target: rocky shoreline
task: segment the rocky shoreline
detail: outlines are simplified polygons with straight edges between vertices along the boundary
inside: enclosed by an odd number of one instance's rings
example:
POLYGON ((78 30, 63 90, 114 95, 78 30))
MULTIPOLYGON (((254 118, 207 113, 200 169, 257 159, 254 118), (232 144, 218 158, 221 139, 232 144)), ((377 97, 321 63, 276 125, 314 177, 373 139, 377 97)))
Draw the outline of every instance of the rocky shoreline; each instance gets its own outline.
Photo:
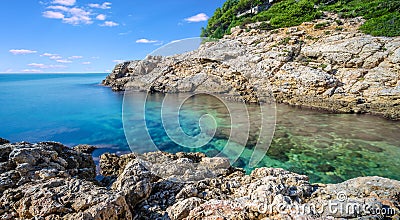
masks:
POLYGON ((11 144, 6 140, 0 139, 0 218, 5 219, 217 219, 328 219, 343 218, 380 219, 384 217, 396 219, 400 218, 400 182, 379 177, 361 177, 338 184, 311 184, 306 176, 275 168, 258 168, 249 175, 245 175, 244 171, 230 166, 228 160, 223 158, 208 158, 200 153, 181 153, 173 154, 157 152, 140 155, 130 154, 119 156, 112 154, 102 154, 100 162, 100 172, 103 176, 101 181, 96 180, 96 166, 90 154, 94 148, 86 145, 80 145, 71 149, 59 143, 45 142, 34 144, 24 142, 11 144), (195 164, 200 164, 201 169, 197 169, 193 176, 206 176, 195 181, 176 181, 178 176, 192 175, 181 167, 191 167, 195 164), (151 162, 153 168, 160 169, 165 168, 161 177, 149 171, 144 161, 151 162), (215 175, 207 177, 210 172, 215 175))
POLYGON ((219 94, 237 100, 248 102, 269 101, 272 97, 279 103, 325 110, 342 113, 368 113, 396 120, 400 119, 400 37, 375 37, 361 33, 357 28, 365 21, 361 18, 343 19, 334 14, 326 13, 322 19, 304 23, 300 26, 267 31, 262 29, 262 23, 233 28, 231 34, 216 42, 203 43, 198 50, 180 55, 165 57, 149 57, 141 61, 131 61, 118 64, 102 83, 116 91, 130 90, 170 93, 187 92, 207 92, 219 94))

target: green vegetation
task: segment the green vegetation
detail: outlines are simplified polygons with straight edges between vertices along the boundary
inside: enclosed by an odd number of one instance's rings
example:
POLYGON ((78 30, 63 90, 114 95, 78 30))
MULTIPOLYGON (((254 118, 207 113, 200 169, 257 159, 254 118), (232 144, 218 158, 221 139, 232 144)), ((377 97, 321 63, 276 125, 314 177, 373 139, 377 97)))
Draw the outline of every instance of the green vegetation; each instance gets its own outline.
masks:
POLYGON ((267 4, 268 0, 227 0, 222 7, 217 9, 212 17, 209 19, 207 27, 202 29, 202 33, 201 36, 206 37, 221 38, 224 34, 229 34, 232 27, 243 25, 259 21, 261 22, 266 21, 270 23, 264 22, 260 29, 268 30, 298 25, 306 21, 310 21, 319 17, 322 14, 314 8, 314 3, 306 0, 286 0, 273 4, 271 8, 256 15, 255 16, 251 14, 239 17, 237 15, 255 6, 267 4))
POLYGON ((321 6, 320 9, 326 11, 332 11, 338 13, 341 17, 346 18, 361 16, 367 20, 364 25, 360 26, 360 30, 367 34, 370 34, 374 36, 400 36, 400 0, 342 0, 338 1, 334 4, 326 6, 321 6))
POLYGON ((318 23, 314 25, 314 29, 321 29, 330 25, 329 24, 328 22, 324 22, 322 23, 318 23))
POLYGON ((278 43, 281 45, 285 45, 289 44, 289 43, 291 39, 290 37, 287 37, 283 39, 278 43))
POLYGON ((268 10, 262 12, 254 16, 252 19, 254 22, 259 21, 269 21, 271 26, 276 29, 277 28, 287 27, 299 25, 303 22, 307 21, 311 21, 319 17, 320 17, 321 13, 314 8, 314 4, 310 1, 306 0, 298 0, 300 1, 292 0, 285 0, 287 1, 282 1, 275 4, 268 10))
MULTIPOLYGON (((323 11, 330 11, 338 13, 343 18, 347 18, 361 16, 367 20, 365 24, 359 29, 365 33, 377 36, 400 36, 400 0, 337 0, 332 2, 331 0, 282 0, 275 3, 267 10, 261 12, 256 15, 248 14, 240 17, 236 16, 256 6, 262 6, 268 4, 268 0, 227 0, 222 7, 217 9, 212 17, 209 19, 207 27, 202 29, 201 36, 205 37, 220 38, 225 34, 229 34, 232 27, 249 24, 255 22, 262 22, 259 29, 266 30, 271 30, 284 27, 295 26, 307 21, 311 21, 321 16, 323 11)), ((336 20, 337 25, 342 25, 341 20, 336 20)), ((322 28, 326 26, 317 27, 318 23, 315 28, 322 28)))
POLYGON ((325 64, 321 64, 319 67, 323 69, 324 69, 329 65, 325 64))
POLYGON ((373 18, 369 20, 362 26, 359 28, 365 33, 366 33, 370 34, 374 36, 387 36, 389 37, 400 36, 400 13, 398 12, 394 12, 389 14, 381 16, 377 18, 373 18))
POLYGON ((342 31, 343 29, 343 27, 336 27, 335 30, 338 31, 342 31))

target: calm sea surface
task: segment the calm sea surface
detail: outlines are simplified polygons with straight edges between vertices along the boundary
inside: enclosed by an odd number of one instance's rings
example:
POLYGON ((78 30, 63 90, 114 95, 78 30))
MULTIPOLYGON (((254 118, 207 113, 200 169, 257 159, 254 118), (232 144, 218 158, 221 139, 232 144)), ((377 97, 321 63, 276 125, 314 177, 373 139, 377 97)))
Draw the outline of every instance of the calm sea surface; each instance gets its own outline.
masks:
MULTIPOLYGON (((130 152, 123 128, 122 117, 123 93, 115 93, 99 84, 106 74, 0 74, 0 136, 13 142, 26 141, 30 142, 55 141, 71 146, 83 143, 95 145, 100 148, 94 152, 95 159, 104 152, 125 153, 130 152)), ((258 166, 279 167, 309 176, 312 182, 335 183, 355 177, 376 175, 400 180, 400 123, 365 115, 350 115, 330 114, 278 105, 276 130, 270 149, 258 166)), ((201 151, 210 156, 216 155, 227 142, 226 131, 219 132, 205 147, 187 149, 176 144, 167 136, 158 113, 163 99, 163 95, 154 95, 148 98, 146 120, 150 135, 161 150, 172 152, 183 151, 201 151)), ((217 118, 217 124, 222 125, 229 119, 228 112, 221 110, 221 106, 201 97, 195 98, 187 102, 180 116, 182 128, 187 133, 192 135, 199 131, 197 123, 201 114, 205 112, 209 113, 217 118)), ((252 152, 251 143, 241 154, 235 165, 251 171, 247 164, 252 152)), ((136 126, 133 120, 129 124, 129 138, 135 137, 135 130, 143 131, 143 127, 136 126)), ((141 140, 139 136, 134 144, 141 147, 141 140)), ((136 112, 134 107, 130 113, 134 119, 136 112)), ((137 94, 138 98, 144 94, 137 94)))

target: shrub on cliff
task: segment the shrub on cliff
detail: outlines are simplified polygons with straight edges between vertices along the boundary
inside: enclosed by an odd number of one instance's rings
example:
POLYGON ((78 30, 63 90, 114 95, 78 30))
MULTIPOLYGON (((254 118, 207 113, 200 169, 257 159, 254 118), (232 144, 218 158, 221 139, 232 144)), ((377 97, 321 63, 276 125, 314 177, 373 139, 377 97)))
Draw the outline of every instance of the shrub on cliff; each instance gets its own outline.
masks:
POLYGON ((387 36, 389 37, 400 36, 400 13, 398 12, 395 12, 375 18, 373 18, 365 22, 366 23, 359 28, 365 33, 370 34, 374 36, 387 36))
POLYGON ((332 11, 337 13, 341 16, 346 18, 350 17, 354 17, 361 16, 367 20, 364 25, 360 26, 360 30, 367 34, 370 34, 376 36, 387 36, 391 37, 396 36, 400 36, 400 0, 371 0, 367 1, 363 0, 341 0, 332 5, 326 6, 321 6, 321 10, 332 11))
POLYGON ((314 8, 314 4, 312 1, 304 0, 285 0, 287 1, 282 1, 275 4, 268 10, 262 12, 253 17, 253 21, 269 21, 273 28, 277 28, 295 26, 300 24, 306 21, 311 21, 319 17, 322 14, 314 8))
POLYGON ((261 21, 265 22, 269 21, 270 28, 277 28, 295 26, 307 21, 311 21, 319 17, 322 11, 330 11, 338 13, 341 17, 354 17, 361 16, 367 20, 365 24, 360 29, 365 33, 377 36, 400 36, 400 21, 399 17, 400 5, 400 0, 313 0, 309 1, 305 0, 287 0, 277 1, 267 10, 263 11, 256 15, 250 14, 242 16, 237 15, 253 7, 268 3, 270 1, 264 0, 227 0, 222 7, 217 9, 209 21, 207 27, 202 29, 201 37, 222 38, 224 34, 229 34, 232 27, 242 25, 253 22, 261 21))
POLYGON ((255 16, 251 14, 244 15, 239 17, 238 14, 243 12, 255 6, 269 3, 269 0, 227 0, 222 7, 217 9, 212 17, 209 19, 207 27, 202 29, 201 37, 222 38, 224 34, 229 34, 231 28, 237 26, 259 21, 270 21, 272 28, 276 28, 287 27, 301 24, 303 22, 312 20, 319 17, 320 13, 314 7, 314 3, 306 0, 286 0, 275 3, 267 10, 261 12, 255 16))

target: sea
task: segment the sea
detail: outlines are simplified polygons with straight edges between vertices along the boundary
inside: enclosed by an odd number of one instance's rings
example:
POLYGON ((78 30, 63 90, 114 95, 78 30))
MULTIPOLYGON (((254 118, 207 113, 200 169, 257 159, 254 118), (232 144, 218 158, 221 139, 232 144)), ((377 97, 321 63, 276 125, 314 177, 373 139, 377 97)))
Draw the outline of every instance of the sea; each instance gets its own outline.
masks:
MULTIPOLYGON (((71 147, 81 144, 95 145, 97 149, 93 154, 95 160, 98 164, 100 155, 106 152, 124 154, 137 150, 142 152, 158 150, 174 153, 180 151, 201 152, 211 156, 219 155, 229 141, 232 128, 228 123, 233 121, 225 107, 209 97, 195 96, 188 99, 177 117, 166 116, 165 112, 175 109, 178 104, 165 102, 165 96, 161 94, 134 93, 128 101, 124 92, 113 92, 110 88, 100 85, 107 74, 0 74, 0 137, 16 142, 24 141, 33 143, 45 141, 56 141, 71 147), (177 119, 185 136, 196 148, 173 138, 165 125, 177 119), (201 117, 205 114, 210 115, 211 121, 201 117), (203 145, 197 147, 197 140, 203 140, 203 145), (205 137, 199 134, 206 132, 205 137), (149 144, 149 137, 153 145, 149 144), (202 123, 209 126, 201 126, 202 123)), ((374 116, 366 115, 336 114, 281 105, 276 105, 273 130, 268 151, 254 167, 249 162, 255 149, 254 135, 250 132, 248 144, 235 143, 231 151, 239 152, 238 157, 233 161, 233 165, 245 169, 248 173, 257 167, 278 167, 309 176, 312 183, 336 183, 360 176, 380 176, 400 180, 400 123, 374 116)), ((170 95, 171 100, 179 100, 179 95, 170 95)))

